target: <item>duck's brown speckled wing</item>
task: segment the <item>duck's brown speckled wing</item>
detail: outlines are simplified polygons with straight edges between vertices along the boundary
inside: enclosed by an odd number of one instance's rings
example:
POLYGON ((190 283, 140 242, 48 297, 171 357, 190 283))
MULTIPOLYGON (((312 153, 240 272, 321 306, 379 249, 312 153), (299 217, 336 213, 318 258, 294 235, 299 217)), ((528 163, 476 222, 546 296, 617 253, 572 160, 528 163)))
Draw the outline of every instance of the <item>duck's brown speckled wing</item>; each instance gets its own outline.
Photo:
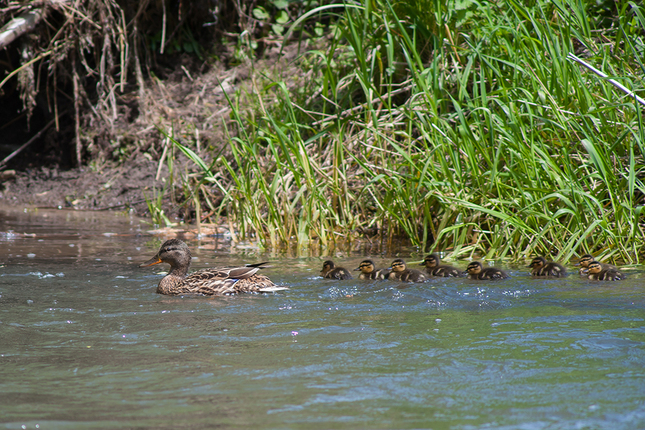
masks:
POLYGON ((186 280, 193 278, 197 281, 204 281, 218 278, 225 279, 229 278, 234 279, 246 279, 258 272, 259 268, 257 267, 235 267, 233 268, 210 268, 204 269, 194 272, 187 277, 186 280))
POLYGON ((257 267, 237 267, 235 268, 218 268, 206 269, 195 272, 186 277, 183 282, 184 286, 189 286, 198 293, 211 295, 216 294, 232 294, 244 292, 260 292, 264 288, 276 286, 269 278, 263 275, 255 274, 260 269, 257 267))
POLYGON ((215 295, 233 294, 249 292, 270 292, 283 290, 287 290, 287 287, 276 286, 268 277, 255 273, 260 269, 257 267, 239 267, 235 268, 214 268, 199 270, 182 279, 178 279, 173 285, 167 285, 165 294, 192 294, 215 295))
POLYGON ((611 269, 606 269, 601 271, 598 275, 598 279, 601 280, 617 281, 626 279, 626 276, 621 272, 617 270, 611 269))
POLYGON ((549 263, 538 271, 537 276, 550 277, 565 277, 568 275, 565 268, 561 265, 557 263, 553 262, 549 262, 549 263))
POLYGON ((493 280, 506 279, 509 277, 507 273, 499 269, 492 267, 487 267, 482 270, 479 274, 478 279, 483 280, 493 280))
POLYGON ((346 269, 342 267, 337 267, 325 274, 324 278, 330 279, 343 280, 349 280, 353 279, 353 277, 351 273, 346 269))
POLYGON ((441 265, 434 268, 430 268, 426 270, 431 276, 442 277, 457 277, 462 276, 463 272, 455 267, 447 265, 441 265))

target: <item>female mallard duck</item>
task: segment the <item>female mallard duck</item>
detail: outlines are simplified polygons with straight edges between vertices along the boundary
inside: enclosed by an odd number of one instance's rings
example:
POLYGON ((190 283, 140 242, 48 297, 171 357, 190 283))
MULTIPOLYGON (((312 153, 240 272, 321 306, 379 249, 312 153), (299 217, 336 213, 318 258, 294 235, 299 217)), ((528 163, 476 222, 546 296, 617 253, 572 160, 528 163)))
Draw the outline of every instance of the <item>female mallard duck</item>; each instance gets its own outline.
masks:
POLYGON ((389 269, 383 269, 377 270, 373 261, 368 259, 361 262, 358 268, 354 269, 354 271, 360 271, 359 279, 365 279, 363 280, 372 279, 386 279, 389 274, 389 269))
MULTIPOLYGON (((588 268, 591 262, 595 261, 595 258, 590 254, 586 254, 581 256, 579 261, 574 265, 579 265, 580 267, 579 271, 580 275, 584 276, 588 276, 588 268)), ((598 262, 602 267, 603 270, 607 269, 618 270, 615 266, 603 263, 598 262)))
POLYGON ((413 269, 407 269, 405 261, 401 259, 397 259, 392 262, 390 269, 391 270, 388 276, 388 279, 393 280, 398 280, 410 282, 424 282, 427 278, 421 271, 413 269))
POLYGON ((431 254, 426 256, 423 263, 420 265, 425 266, 427 274, 432 276, 443 277, 458 277, 463 275, 463 271, 451 266, 447 265, 440 265, 441 259, 437 254, 431 254))
POLYGON ((528 267, 531 268, 531 274, 535 277, 566 277, 567 275, 566 269, 561 265, 557 263, 553 262, 547 262, 544 257, 538 256, 533 259, 528 267))
POLYGON ((328 260, 323 263, 323 267, 320 273, 323 278, 340 280, 344 280, 353 279, 352 275, 346 268, 340 267, 336 267, 333 261, 328 260))
POLYGON ((490 280, 505 279, 509 277, 505 272, 498 268, 492 267, 483 268, 481 262, 477 261, 473 261, 468 265, 466 270, 468 274, 468 279, 479 280, 490 280))
POLYGON ((618 270, 614 268, 603 268, 602 264, 596 261, 591 261, 588 266, 588 278, 592 280, 601 280, 612 281, 623 280, 627 277, 623 273, 618 270))
POLYGON ((170 239, 163 243, 157 254, 150 260, 140 265, 141 268, 161 263, 170 263, 170 271, 158 284, 157 293, 170 295, 187 294, 219 295, 252 292, 271 292, 285 290, 289 288, 276 286, 268 277, 256 273, 265 263, 250 265, 245 267, 225 268, 210 268, 197 271, 187 276, 191 261, 191 253, 187 245, 179 239, 170 239))

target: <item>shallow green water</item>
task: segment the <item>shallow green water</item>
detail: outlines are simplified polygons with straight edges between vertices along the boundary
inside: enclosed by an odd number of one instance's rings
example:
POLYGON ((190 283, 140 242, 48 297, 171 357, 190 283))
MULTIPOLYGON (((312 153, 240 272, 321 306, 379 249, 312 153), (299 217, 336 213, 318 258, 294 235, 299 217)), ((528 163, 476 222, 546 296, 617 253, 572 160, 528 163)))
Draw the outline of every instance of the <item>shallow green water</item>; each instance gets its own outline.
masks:
MULTIPOLYGON (((433 280, 423 285, 402 285, 390 282, 326 281, 317 277, 323 259, 268 256, 275 266, 266 272, 277 283, 291 286, 291 290, 277 294, 211 298, 183 298, 155 295, 159 266, 141 269, 136 266, 154 254, 160 241, 144 233, 146 226, 126 216, 42 212, 24 214, 0 210, 0 397, 0 427, 54 429, 133 428, 324 428, 541 429, 645 429, 645 288, 641 268, 629 271, 629 280, 618 283, 595 283, 572 276, 564 280, 532 280, 522 268, 509 268, 513 279, 496 283, 478 283, 467 280, 433 280)), ((228 243, 187 241, 196 257, 193 269, 268 259, 252 251, 231 253, 228 243)), ((358 253, 336 258, 355 268, 363 257, 358 253)), ((392 257, 376 259, 388 264, 392 257)))

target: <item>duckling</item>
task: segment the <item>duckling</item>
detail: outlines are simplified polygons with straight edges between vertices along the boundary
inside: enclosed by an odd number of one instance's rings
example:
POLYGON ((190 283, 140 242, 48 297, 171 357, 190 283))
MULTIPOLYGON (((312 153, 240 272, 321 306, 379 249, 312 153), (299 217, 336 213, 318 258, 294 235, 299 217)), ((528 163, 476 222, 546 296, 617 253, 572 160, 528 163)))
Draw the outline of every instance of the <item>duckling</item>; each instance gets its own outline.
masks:
MULTIPOLYGON (((588 276, 588 268, 591 262, 595 261, 595 258, 590 254, 586 254, 581 256, 579 261, 575 264, 580 266, 579 272, 581 276, 588 276)), ((619 270, 615 266, 608 264, 603 263, 599 263, 602 267, 602 269, 608 269, 619 270)))
POLYGON ((335 262, 328 260, 323 263, 323 267, 320 273, 323 278, 341 280, 346 280, 353 279, 353 277, 347 269, 343 267, 336 267, 335 262))
POLYGON ((479 280, 488 280, 505 279, 509 277, 505 272, 498 268, 492 267, 483 268, 481 262, 477 261, 473 261, 468 265, 466 270, 468 274, 468 279, 479 280))
POLYGON ((418 270, 412 269, 407 269, 405 261, 401 259, 397 259, 392 262, 389 273, 388 278, 390 280, 398 280, 412 282, 423 282, 427 280, 427 276, 418 270))
POLYGON ((426 256, 423 263, 420 265, 425 266, 427 274, 432 276, 443 277, 458 277, 463 275, 463 271, 451 266, 447 265, 440 265, 441 259, 437 254, 431 254, 426 256))
POLYGON ((354 269, 354 271, 361 271, 358 279, 386 279, 390 273, 388 269, 383 269, 377 270, 373 261, 368 259, 361 262, 358 268, 354 269))
POLYGON ((627 277, 623 273, 616 269, 608 268, 603 268, 601 263, 594 260, 589 263, 588 268, 588 278, 591 280, 601 280, 612 281, 623 280, 627 277))
POLYGON ((139 266, 145 267, 161 263, 171 264, 170 271, 158 284, 157 293, 170 295, 187 294, 220 295, 228 294, 270 292, 288 290, 288 288, 275 285, 268 277, 256 273, 267 263, 259 263, 243 267, 223 268, 210 268, 197 271, 187 276, 191 261, 191 254, 187 245, 179 239, 170 239, 163 243, 157 254, 151 259, 139 266))
POLYGON ((544 257, 538 256, 533 259, 528 267, 531 268, 531 274, 535 277, 565 277, 568 275, 565 268, 558 263, 552 262, 547 262, 544 257))

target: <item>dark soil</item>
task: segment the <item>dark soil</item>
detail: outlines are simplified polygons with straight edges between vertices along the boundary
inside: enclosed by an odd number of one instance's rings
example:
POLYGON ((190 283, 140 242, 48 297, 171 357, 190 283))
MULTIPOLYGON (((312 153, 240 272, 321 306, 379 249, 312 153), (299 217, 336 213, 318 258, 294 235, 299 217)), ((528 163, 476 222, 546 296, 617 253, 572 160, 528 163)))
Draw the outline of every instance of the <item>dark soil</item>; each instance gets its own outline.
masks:
POLYGON ((0 190, 0 202, 12 205, 24 205, 51 208, 71 208, 85 210, 130 210, 140 215, 147 214, 147 206, 144 196, 146 192, 152 199, 154 189, 161 191, 168 173, 166 167, 162 166, 162 175, 156 180, 158 164, 142 157, 115 167, 109 167, 103 170, 94 170, 87 167, 66 171, 62 171, 57 168, 42 167, 36 170, 27 170, 23 172, 17 172, 14 179, 4 182, 4 190, 0 190))
MULTIPOLYGON (((69 170, 59 167, 67 164, 56 158, 56 152, 41 153, 43 146, 36 143, 9 162, 0 170, 0 205, 25 205, 50 208, 72 208, 82 210, 128 210, 142 216, 149 216, 147 201, 165 191, 166 195, 162 208, 169 219, 182 218, 182 209, 178 203, 171 203, 170 194, 181 195, 181 190, 168 188, 168 167, 162 157, 164 141, 163 130, 190 141, 199 140, 203 149, 200 155, 208 160, 209 149, 218 152, 221 147, 229 145, 223 124, 230 121, 230 109, 226 94, 233 98, 236 91, 242 93, 251 92, 251 73, 270 75, 276 75, 276 64, 286 68, 303 47, 290 47, 281 53, 278 45, 266 51, 264 60, 228 68, 222 64, 194 65, 194 59, 184 57, 176 63, 175 69, 167 69, 165 80, 147 80, 144 94, 136 89, 119 96, 124 107, 136 105, 138 110, 126 109, 114 123, 109 146, 97 144, 97 139, 84 143, 85 165, 69 170)), ((50 141, 60 138, 52 127, 42 137, 50 141)), ((174 161, 175 169, 185 168, 187 160, 177 156, 174 161)), ((106 130, 84 130, 85 135, 99 135, 106 130)))

